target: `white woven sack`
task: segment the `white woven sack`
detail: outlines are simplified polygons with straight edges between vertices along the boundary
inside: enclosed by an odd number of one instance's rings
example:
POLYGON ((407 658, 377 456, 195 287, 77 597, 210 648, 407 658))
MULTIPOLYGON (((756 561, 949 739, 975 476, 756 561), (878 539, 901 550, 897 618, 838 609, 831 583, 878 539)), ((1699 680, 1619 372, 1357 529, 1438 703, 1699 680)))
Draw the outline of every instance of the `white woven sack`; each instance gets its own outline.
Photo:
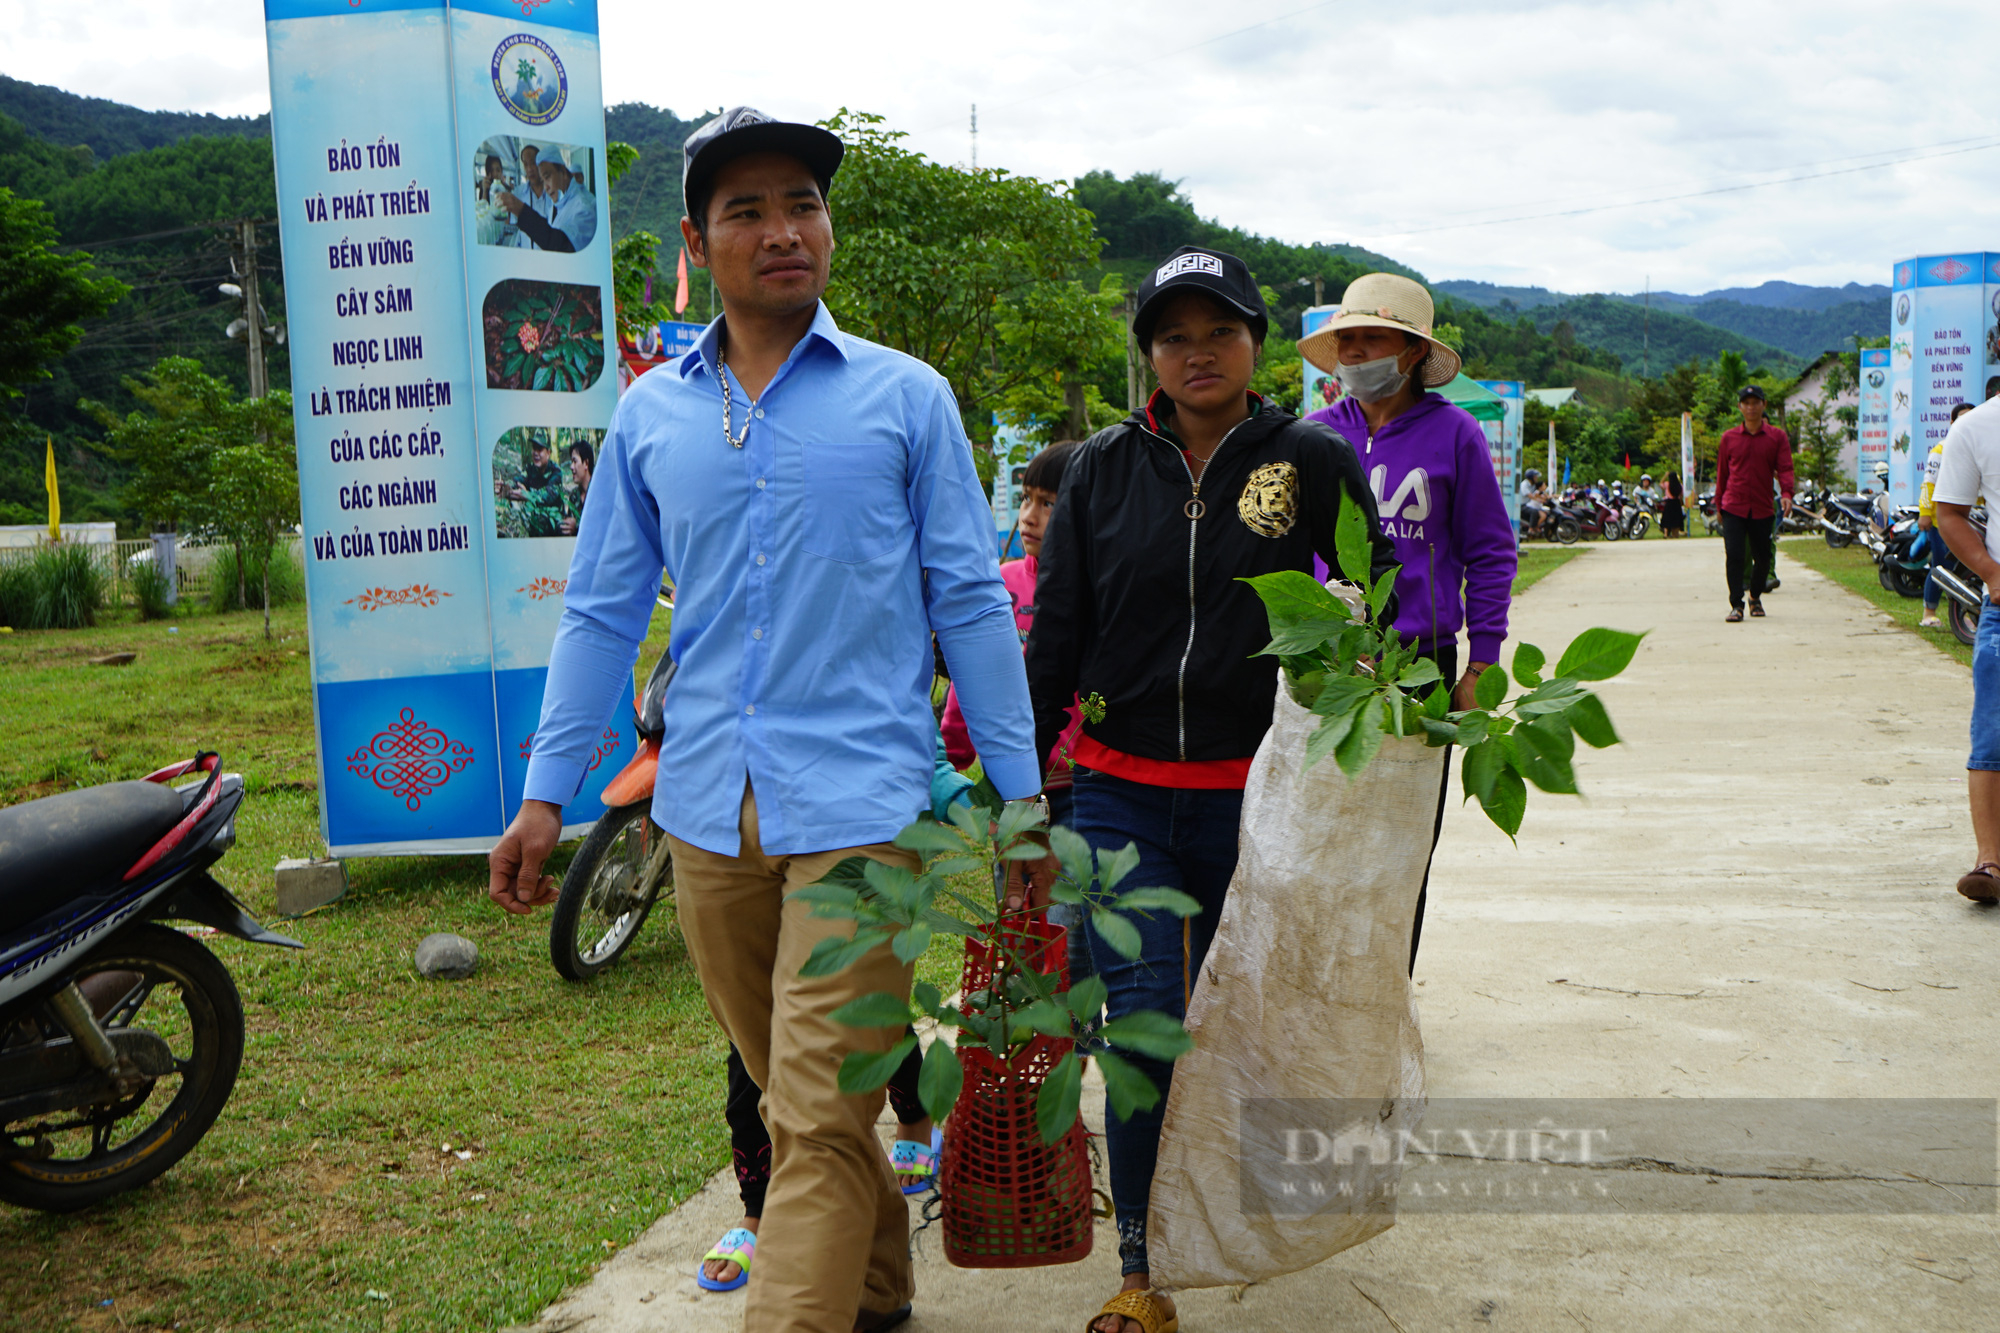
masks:
POLYGON ((1150 1199, 1148 1242, 1153 1284, 1168 1290, 1257 1282, 1314 1265, 1393 1226, 1397 1162, 1350 1149, 1346 1164, 1320 1163, 1345 1186, 1288 1213, 1246 1212, 1241 1203, 1240 1130, 1245 1103, 1257 1099, 1332 1099, 1379 1102, 1370 1131, 1389 1142, 1416 1128, 1424 1107, 1423 1055, 1407 968, 1413 917, 1431 847, 1445 752, 1415 738, 1389 739, 1359 779, 1351 783, 1330 756, 1306 771, 1306 740, 1320 720, 1279 689, 1271 728, 1254 759, 1245 791, 1239 857, 1215 938, 1191 998, 1186 1025, 1196 1044, 1176 1065, 1150 1199))

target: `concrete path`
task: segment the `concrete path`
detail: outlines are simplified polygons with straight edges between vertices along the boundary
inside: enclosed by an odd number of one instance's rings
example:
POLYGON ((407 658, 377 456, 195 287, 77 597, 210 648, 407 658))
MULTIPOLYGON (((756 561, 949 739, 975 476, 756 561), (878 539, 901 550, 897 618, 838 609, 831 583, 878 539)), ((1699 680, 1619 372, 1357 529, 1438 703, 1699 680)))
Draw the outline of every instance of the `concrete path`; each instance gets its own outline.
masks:
MULTIPOLYGON (((1627 744, 1578 760, 1585 800, 1533 794, 1518 848, 1454 798, 1435 866, 1418 974, 1431 1097, 1994 1097, 2000 1094, 2000 1023, 1995 1023, 2000 914, 1962 901, 1951 887, 1972 856, 1962 777, 1970 694, 1969 673, 1810 570, 1784 558, 1769 619, 1725 626, 1719 543, 1652 541, 1597 547, 1536 585, 1515 607, 1515 634, 1555 654, 1581 629, 1597 624, 1654 631, 1632 669, 1602 691, 1627 744)), ((2000 1329, 2000 1224, 1986 1215, 1406 1215, 1392 1231, 1308 1271, 1242 1290, 1186 1293, 1180 1315, 1185 1330, 1687 1329, 2000 1329)), ((723 1175, 542 1316, 537 1333, 738 1330, 742 1297, 703 1295, 690 1278, 696 1259, 737 1216, 734 1184, 723 1175)), ((1074 1333, 1117 1285, 1114 1232, 1100 1223, 1094 1255, 1075 1266, 980 1273, 949 1268, 933 1231, 918 1240, 919 1297, 912 1331, 1074 1333)))

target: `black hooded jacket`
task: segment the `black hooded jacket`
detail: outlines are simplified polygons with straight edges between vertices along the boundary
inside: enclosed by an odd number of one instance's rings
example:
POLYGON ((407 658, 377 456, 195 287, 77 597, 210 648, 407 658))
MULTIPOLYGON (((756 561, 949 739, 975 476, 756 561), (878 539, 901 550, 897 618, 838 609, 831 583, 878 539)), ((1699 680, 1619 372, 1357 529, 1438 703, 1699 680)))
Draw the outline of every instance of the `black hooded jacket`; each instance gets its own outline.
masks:
POLYGON ((1342 496, 1363 508, 1373 543, 1373 578, 1396 563, 1352 444, 1334 432, 1267 404, 1223 438, 1197 484, 1179 443, 1154 415, 1172 406, 1160 393, 1147 408, 1093 436, 1071 456, 1041 550, 1033 626, 1025 651, 1039 753, 1049 753, 1063 729, 1074 697, 1102 696, 1105 717, 1083 729, 1102 745, 1138 757, 1170 761, 1228 760, 1253 755, 1271 722, 1278 662, 1258 653, 1271 639, 1264 602, 1241 578, 1289 569, 1312 573, 1315 554, 1336 570, 1336 524, 1342 496))

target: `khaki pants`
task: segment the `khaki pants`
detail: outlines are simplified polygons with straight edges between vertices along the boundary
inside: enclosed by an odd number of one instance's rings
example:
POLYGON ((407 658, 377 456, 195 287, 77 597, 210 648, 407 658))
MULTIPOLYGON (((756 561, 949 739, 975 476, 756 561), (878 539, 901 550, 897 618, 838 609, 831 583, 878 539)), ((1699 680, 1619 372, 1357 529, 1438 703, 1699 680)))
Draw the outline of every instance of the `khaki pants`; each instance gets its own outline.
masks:
POLYGON ((768 856, 761 849, 754 798, 745 786, 739 855, 725 857, 670 838, 678 918, 710 1006, 763 1094, 759 1109, 772 1137, 771 1178, 747 1294, 744 1333, 851 1333, 858 1311, 888 1312, 911 1300, 915 1291, 908 1239, 908 1209, 874 1128, 886 1093, 841 1096, 836 1079, 843 1057, 850 1051, 885 1052, 905 1036, 900 1028, 853 1028, 833 1021, 830 1013, 852 999, 880 990, 908 997, 914 971, 884 946, 835 976, 802 980, 797 974, 817 940, 852 935, 853 922, 812 917, 804 904, 784 902, 785 896, 816 881, 841 860, 857 854, 918 869, 917 857, 886 843, 793 856, 768 856))

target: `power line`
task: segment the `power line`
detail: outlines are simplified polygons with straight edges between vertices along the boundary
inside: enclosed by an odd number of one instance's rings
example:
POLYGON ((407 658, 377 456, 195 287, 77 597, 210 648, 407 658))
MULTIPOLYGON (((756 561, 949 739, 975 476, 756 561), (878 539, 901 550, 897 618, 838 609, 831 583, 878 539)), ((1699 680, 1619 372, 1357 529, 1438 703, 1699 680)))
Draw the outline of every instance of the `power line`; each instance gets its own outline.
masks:
POLYGON ((1377 231, 1370 238, 1371 242, 1439 232, 1554 218, 1573 217, 1612 210, 1693 199, 1875 170, 1910 162, 1931 160, 2000 148, 2000 138, 1988 142, 1942 152, 1914 154, 1874 163, 1795 175, 1775 180, 1709 188, 1670 195, 1630 201, 1486 220, 1443 224, 1438 226, 1377 231))

